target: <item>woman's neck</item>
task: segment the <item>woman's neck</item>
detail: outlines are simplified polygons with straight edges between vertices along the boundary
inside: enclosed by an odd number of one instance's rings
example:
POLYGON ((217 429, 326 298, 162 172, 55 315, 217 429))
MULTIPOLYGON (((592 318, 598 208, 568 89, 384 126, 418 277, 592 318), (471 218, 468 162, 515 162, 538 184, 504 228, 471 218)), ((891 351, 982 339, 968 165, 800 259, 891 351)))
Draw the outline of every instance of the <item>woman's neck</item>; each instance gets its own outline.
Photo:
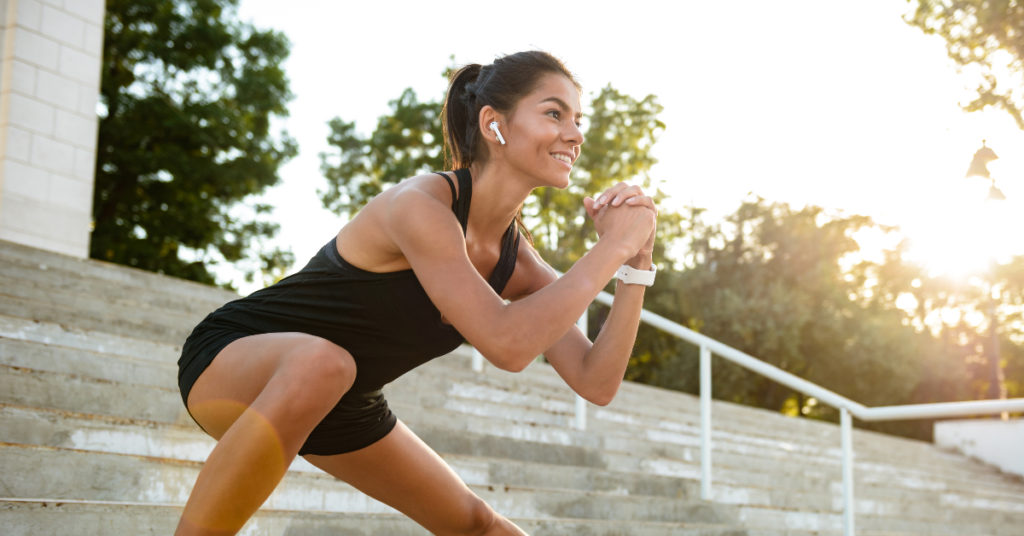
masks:
POLYGON ((515 218, 521 206, 532 190, 526 179, 510 168, 496 163, 479 164, 474 162, 470 167, 473 183, 472 198, 468 225, 483 236, 500 236, 515 218))

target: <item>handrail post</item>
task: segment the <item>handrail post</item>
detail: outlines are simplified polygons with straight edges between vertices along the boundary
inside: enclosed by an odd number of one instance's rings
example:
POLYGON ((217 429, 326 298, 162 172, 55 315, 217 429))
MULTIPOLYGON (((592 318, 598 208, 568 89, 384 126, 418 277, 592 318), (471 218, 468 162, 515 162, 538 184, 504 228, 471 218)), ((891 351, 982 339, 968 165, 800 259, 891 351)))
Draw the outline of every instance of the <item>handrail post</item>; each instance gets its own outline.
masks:
MULTIPOLYGON (((573 427, 578 430, 585 430, 587 423, 587 401, 577 393, 575 396, 575 411, 573 427)), ((577 322, 577 326, 585 336, 589 338, 588 327, 588 312, 585 310, 577 322)))
POLYGON ((841 425, 842 459, 844 515, 843 516, 844 536, 854 536, 854 492, 853 467, 852 420, 848 408, 840 407, 841 425))
POLYGON ((701 422, 701 499, 711 501, 711 485, 712 481, 711 470, 711 391, 712 387, 711 380, 711 352, 709 347, 703 344, 700 348, 700 400, 701 422))
POLYGON ((472 353, 471 365, 473 371, 479 373, 483 371, 483 366, 484 358, 482 354, 479 350, 474 347, 472 353))

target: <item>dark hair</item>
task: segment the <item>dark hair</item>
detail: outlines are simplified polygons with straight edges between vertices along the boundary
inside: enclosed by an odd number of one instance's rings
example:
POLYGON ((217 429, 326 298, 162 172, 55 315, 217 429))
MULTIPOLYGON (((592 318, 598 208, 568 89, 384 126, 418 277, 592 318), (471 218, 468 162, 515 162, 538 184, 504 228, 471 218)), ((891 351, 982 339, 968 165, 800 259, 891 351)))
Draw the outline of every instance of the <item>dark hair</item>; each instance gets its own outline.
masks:
MULTIPOLYGON (((513 110, 520 99, 535 89, 545 74, 563 74, 580 90, 580 84, 560 60, 543 51, 527 51, 499 57, 490 65, 469 64, 453 72, 450 77, 448 90, 442 112, 442 124, 445 141, 445 161, 453 168, 466 168, 479 159, 478 139, 480 130, 478 122, 480 110, 487 105, 502 113, 508 113, 513 110)), ((532 237, 522 220, 522 206, 516 214, 516 223, 532 245, 532 237)))
POLYGON ((478 160, 479 112, 484 106, 489 105, 501 113, 508 113, 513 110, 520 99, 535 89, 543 75, 552 73, 564 75, 580 90, 580 85, 561 61, 546 52, 536 51, 525 51, 501 57, 489 65, 469 64, 452 73, 442 113, 442 120, 446 149, 446 161, 454 168, 465 168, 478 160))

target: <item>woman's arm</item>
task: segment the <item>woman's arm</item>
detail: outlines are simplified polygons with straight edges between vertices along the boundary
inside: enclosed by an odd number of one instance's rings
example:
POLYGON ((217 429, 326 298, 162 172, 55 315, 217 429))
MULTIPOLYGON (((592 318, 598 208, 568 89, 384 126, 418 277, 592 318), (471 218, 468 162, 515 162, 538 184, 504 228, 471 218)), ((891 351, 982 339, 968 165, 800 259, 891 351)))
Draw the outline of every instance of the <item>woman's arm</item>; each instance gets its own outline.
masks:
MULTIPOLYGON (((605 405, 611 402, 620 386, 636 340, 646 286, 626 284, 618 280, 610 312, 593 344, 579 329, 571 329, 555 344, 543 354, 567 384, 582 397, 597 405, 605 405)), ((599 234, 607 232, 605 216, 622 205, 647 207, 653 214, 657 211, 651 199, 643 194, 639 188, 619 183, 595 201, 588 199, 584 201, 588 215, 594 220, 599 234)), ((644 246, 626 264, 641 270, 650 270, 653 264, 652 255, 655 235, 653 229, 644 246)), ((539 287, 553 283, 557 276, 531 249, 532 255, 524 256, 530 266, 542 265, 547 268, 528 270, 536 274, 533 279, 539 287)))
POLYGON ((640 207, 629 207, 607 212, 603 221, 608 231, 563 277, 521 300, 506 304, 491 288, 470 262, 461 228, 451 214, 451 209, 435 197, 413 187, 395 193, 390 200, 385 220, 388 234, 406 258, 432 301, 465 338, 499 368, 516 371, 526 367, 535 357, 550 348, 564 336, 622 263, 635 255, 654 228, 654 217, 650 210, 640 207))

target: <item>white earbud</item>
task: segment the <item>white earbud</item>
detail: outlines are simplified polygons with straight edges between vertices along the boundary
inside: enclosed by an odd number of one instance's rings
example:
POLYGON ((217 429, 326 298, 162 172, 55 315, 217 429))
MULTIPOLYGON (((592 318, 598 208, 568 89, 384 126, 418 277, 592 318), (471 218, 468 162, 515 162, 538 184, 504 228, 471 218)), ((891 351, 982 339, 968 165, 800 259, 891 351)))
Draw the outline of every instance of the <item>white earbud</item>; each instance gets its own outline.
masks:
POLYGON ((498 121, 492 121, 489 125, 489 127, 495 134, 500 144, 505 145, 506 143, 498 127, 498 121))

